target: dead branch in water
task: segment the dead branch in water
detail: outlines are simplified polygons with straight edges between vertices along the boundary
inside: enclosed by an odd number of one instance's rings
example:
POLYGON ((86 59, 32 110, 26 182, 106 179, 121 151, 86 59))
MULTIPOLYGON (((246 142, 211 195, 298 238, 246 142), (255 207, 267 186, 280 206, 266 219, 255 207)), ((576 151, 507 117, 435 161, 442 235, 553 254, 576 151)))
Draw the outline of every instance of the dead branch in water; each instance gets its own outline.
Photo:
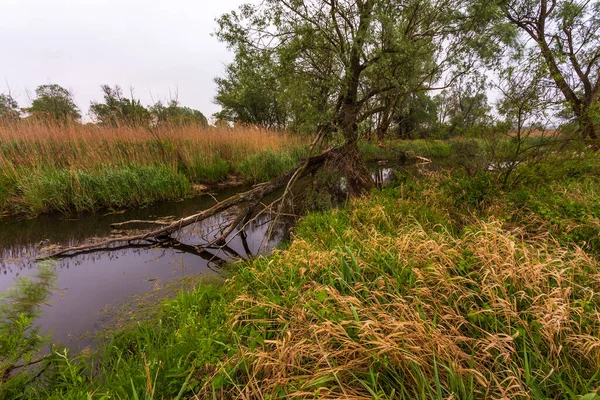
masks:
MULTIPOLYGON (((269 208, 282 201, 295 182, 299 179, 315 172, 329 160, 340 155, 343 151, 344 147, 335 147, 324 151, 320 154, 309 157, 298 167, 269 182, 256 185, 250 190, 230 197, 216 204, 208 209, 172 222, 159 221, 145 221, 135 220, 111 225, 116 228, 136 223, 153 224, 162 225, 157 229, 129 235, 122 235, 99 241, 70 247, 61 247, 49 249, 40 259, 53 258, 85 252, 92 250, 105 249, 109 250, 113 244, 125 242, 129 244, 144 242, 151 246, 161 241, 170 240, 171 235, 190 225, 198 223, 239 205, 243 205, 237 215, 219 238, 205 245, 209 247, 215 244, 222 244, 241 222, 246 224, 259 205, 263 205, 262 200, 267 196, 280 189, 285 187, 284 195, 269 204, 269 208)), ((318 137, 313 144, 313 149, 319 141, 318 137)))
POLYGON ((119 228, 130 225, 136 224, 140 224, 157 225, 166 226, 171 224, 171 222, 156 220, 155 221, 149 220, 131 220, 129 221, 122 222, 120 223, 116 223, 110 224, 111 229, 112 228, 119 228))

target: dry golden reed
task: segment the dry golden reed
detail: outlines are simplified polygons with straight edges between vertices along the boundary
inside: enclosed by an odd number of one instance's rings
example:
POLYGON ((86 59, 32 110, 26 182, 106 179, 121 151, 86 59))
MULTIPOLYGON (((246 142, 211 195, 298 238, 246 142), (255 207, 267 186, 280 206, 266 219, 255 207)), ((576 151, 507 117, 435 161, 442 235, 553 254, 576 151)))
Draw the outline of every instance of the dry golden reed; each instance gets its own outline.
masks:
MULTIPOLYGON (((478 221, 457 236, 441 226, 423 223, 399 210, 410 204, 401 198, 390 204, 382 195, 374 195, 375 199, 354 201, 348 211, 333 212, 320 222, 321 227, 296 239, 289 248, 267 260, 254 262, 243 273, 249 288, 236 300, 234 325, 240 334, 240 354, 230 362, 244 366, 240 375, 245 385, 237 384, 232 395, 239 398, 341 398, 354 399, 387 398, 481 398, 487 399, 544 398, 549 393, 565 395, 583 381, 592 380, 600 366, 600 264, 581 249, 561 246, 548 235, 525 241, 526 234, 518 229, 507 231, 497 220, 478 221)), ((316 227, 320 217, 312 216, 307 226, 316 227)))
POLYGON ((0 160, 0 171, 22 168, 40 168, 51 166, 85 170, 91 170, 99 167, 129 165, 170 165, 183 161, 200 157, 218 157, 231 162, 238 162, 246 156, 262 151, 271 150, 276 151, 302 145, 304 139, 282 132, 277 132, 250 126, 231 128, 224 128, 188 126, 161 127, 157 128, 129 127, 110 128, 89 124, 54 125, 36 122, 23 122, 18 124, 8 124, 0 125, 0 144, 4 156, 0 160))

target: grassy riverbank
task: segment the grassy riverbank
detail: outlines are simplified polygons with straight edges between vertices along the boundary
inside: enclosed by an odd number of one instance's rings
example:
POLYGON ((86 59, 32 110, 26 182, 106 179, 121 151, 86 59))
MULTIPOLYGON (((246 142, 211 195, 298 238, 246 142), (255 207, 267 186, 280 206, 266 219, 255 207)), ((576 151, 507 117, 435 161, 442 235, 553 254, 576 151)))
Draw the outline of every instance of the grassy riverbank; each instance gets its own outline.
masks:
POLYGON ((293 242, 271 256, 235 266, 227 283, 206 283, 165 303, 158 318, 116 335, 97 355, 55 356, 45 382, 12 392, 30 398, 193 398, 278 398, 282 397, 446 399, 505 398, 593 398, 600 385, 600 262, 600 164, 597 157, 519 167, 529 180, 507 191, 498 185, 495 173, 486 170, 470 177, 459 169, 398 174, 396 184, 367 198, 354 200, 343 209, 310 214, 296 228, 293 242))
POLYGON ((18 124, 0 126, 0 215, 15 214, 33 215, 57 211, 66 213, 107 208, 122 208, 139 206, 162 200, 173 200, 193 194, 195 184, 212 184, 226 180, 234 176, 251 184, 270 179, 292 167, 307 153, 304 139, 283 133, 250 128, 227 129, 187 127, 162 128, 153 130, 123 127, 112 129, 90 125, 50 126, 38 123, 23 122, 18 124))

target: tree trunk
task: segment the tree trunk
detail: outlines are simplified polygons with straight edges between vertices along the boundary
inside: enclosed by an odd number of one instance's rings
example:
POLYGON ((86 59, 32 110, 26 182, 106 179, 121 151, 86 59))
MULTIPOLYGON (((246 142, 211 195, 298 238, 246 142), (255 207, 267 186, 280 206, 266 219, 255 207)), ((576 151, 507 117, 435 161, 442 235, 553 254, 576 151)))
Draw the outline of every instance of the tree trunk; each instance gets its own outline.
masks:
POLYGON ((357 196, 368 192, 374 185, 373 180, 361 155, 358 148, 358 120, 359 108, 357 104, 355 95, 350 94, 346 96, 347 101, 342 106, 338 119, 341 131, 345 139, 345 144, 341 149, 340 153, 334 157, 334 167, 342 172, 345 176, 348 182, 349 195, 353 196, 357 196))
POLYGON ((346 178, 348 186, 348 194, 353 197, 364 194, 371 190, 374 186, 373 179, 359 150, 356 142, 351 142, 343 146, 338 153, 332 154, 332 158, 328 164, 329 167, 336 169, 342 172, 346 178))
POLYGON ((589 115, 587 107, 578 114, 578 120, 581 132, 583 138, 588 138, 594 140, 598 139, 597 131, 595 126, 592 120, 589 115))

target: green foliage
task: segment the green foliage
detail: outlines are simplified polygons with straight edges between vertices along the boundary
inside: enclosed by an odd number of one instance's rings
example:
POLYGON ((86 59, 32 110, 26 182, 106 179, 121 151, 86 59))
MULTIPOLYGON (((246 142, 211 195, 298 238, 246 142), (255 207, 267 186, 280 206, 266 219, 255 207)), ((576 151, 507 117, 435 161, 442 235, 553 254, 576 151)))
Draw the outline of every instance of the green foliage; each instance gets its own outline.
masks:
POLYGON ((208 156, 210 155, 199 154, 198 156, 181 164, 181 170, 192 182, 209 183, 215 183, 227 179, 230 175, 231 171, 231 167, 229 163, 218 155, 208 156))
POLYGON ((199 111, 186 107, 180 106, 177 100, 171 100, 166 107, 160 101, 150 108, 150 112, 155 119, 157 124, 168 124, 174 126, 187 126, 194 125, 204 127, 208 127, 208 119, 199 111))
POLYGON ((236 171, 245 182, 254 183, 264 182, 277 177, 282 174, 295 167, 299 161, 299 157, 292 153, 268 151, 264 151, 247 157, 240 162, 236 167, 236 171))
POLYGON ((123 96, 122 90, 117 84, 113 89, 108 85, 102 85, 101 88, 103 92, 104 99, 104 103, 92 102, 90 106, 90 115, 99 123, 107 126, 118 127, 122 125, 127 126, 147 126, 150 121, 150 112, 141 104, 140 100, 133 98, 133 90, 129 99, 123 96))
POLYGON ((408 139, 418 137, 427 137, 436 126, 438 118, 439 108, 438 102, 427 94, 422 92, 418 92, 405 97, 400 107, 395 110, 393 117, 397 131, 397 136, 404 139, 408 139))
POLYGON ((26 111, 36 118, 47 121, 63 123, 80 119, 81 115, 78 108, 74 102, 72 94, 66 89, 56 84, 51 84, 47 85, 41 85, 35 89, 36 96, 31 105, 26 111))
POLYGON ((12 122, 20 119, 21 112, 16 101, 10 94, 0 94, 0 123, 12 122))
POLYGON ((549 101, 556 101, 556 94, 560 93, 570 109, 570 115, 578 122, 580 134, 585 138, 597 139, 598 135, 597 126, 594 121, 594 106, 600 93, 598 59, 600 52, 600 5, 596 2, 573 0, 560 0, 549 3, 545 2, 538 3, 525 0, 512 0, 499 2, 500 9, 506 19, 523 33, 517 45, 517 57, 518 69, 529 71, 533 81, 543 78, 543 87, 554 86, 554 91, 544 90, 543 96, 549 101), (527 40, 532 40, 535 46, 528 46, 527 40))
POLYGON ((533 193, 521 190, 509 193, 510 203, 519 209, 532 213, 545 222, 548 229, 557 239, 564 243, 575 244, 594 254, 600 254, 600 201, 600 182, 597 178, 587 175, 580 178, 571 178, 553 183, 548 187, 541 187, 533 193))
POLYGON ((41 356, 42 346, 48 343, 48 337, 41 336, 35 320, 40 316, 40 307, 45 303, 52 291, 55 278, 54 267, 53 263, 40 263, 38 267, 38 273, 33 277, 20 277, 12 288, 0 295, 0 398, 7 399, 28 398, 25 391, 31 385, 35 375, 44 367, 46 358, 41 356))
POLYGON ((487 86, 485 81, 485 77, 481 76, 479 71, 474 71, 472 75, 458 80, 454 85, 434 97, 434 101, 437 107, 439 125, 437 134, 438 138, 447 139, 457 136, 478 137, 484 136, 488 130, 488 126, 492 123, 491 108, 489 105, 486 92, 487 86))
POLYGON ((480 173, 474 176, 459 176, 447 182, 447 192, 449 197, 459 209, 465 207, 482 209, 490 205, 491 201, 497 199, 500 192, 500 188, 491 174, 487 173, 480 173))
POLYGON ((419 139, 415 140, 390 141, 384 143, 383 147, 373 142, 360 142, 359 147, 366 161, 380 160, 384 160, 403 163, 412 157, 417 156, 431 158, 439 161, 456 155, 457 151, 463 151, 457 147, 457 141, 452 141, 430 140, 419 139))
POLYGON ((282 98, 281 84, 276 77, 276 67, 270 58, 245 52, 239 52, 236 56, 234 63, 228 65, 226 69, 226 76, 222 78, 216 78, 217 92, 214 101, 222 107, 221 111, 215 114, 216 118, 237 123, 257 125, 269 128, 283 129, 287 127, 286 115, 287 111, 282 98))
POLYGON ((14 206, 20 211, 32 215, 56 211, 67 213, 104 208, 119 208, 141 206, 160 200, 175 200, 186 196, 190 191, 190 184, 184 175, 167 167, 140 166, 132 167, 113 168, 109 167, 101 171, 89 172, 50 168, 40 171, 34 175, 23 177, 15 184, 21 193, 20 202, 14 206))
POLYGON ((257 4, 246 4, 220 18, 216 36, 227 44, 236 54, 236 60, 227 68, 226 77, 217 79, 218 91, 216 101, 225 107, 219 118, 288 128, 299 131, 341 132, 349 142, 354 142, 358 124, 378 121, 377 131, 386 133, 394 116, 401 134, 408 135, 413 131, 431 124, 436 105, 424 93, 443 77, 450 81, 468 71, 476 58, 490 60, 498 57, 501 42, 506 39, 506 32, 495 29, 498 16, 491 7, 484 7, 473 1, 459 1, 444 3, 413 1, 401 3, 378 0, 343 3, 316 0, 308 3, 270 0, 257 4))

